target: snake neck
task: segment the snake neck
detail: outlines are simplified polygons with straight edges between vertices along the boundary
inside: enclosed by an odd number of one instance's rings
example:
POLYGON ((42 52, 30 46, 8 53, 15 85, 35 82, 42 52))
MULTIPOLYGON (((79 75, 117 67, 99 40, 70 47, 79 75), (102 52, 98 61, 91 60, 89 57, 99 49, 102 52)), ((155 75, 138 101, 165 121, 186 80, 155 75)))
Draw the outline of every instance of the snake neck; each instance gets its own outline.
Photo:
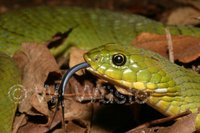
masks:
POLYGON ((174 86, 166 88, 171 91, 167 92, 162 95, 157 94, 153 95, 152 94, 149 98, 148 104, 154 108, 158 110, 162 113, 166 115, 175 115, 188 110, 188 109, 192 112, 196 112, 200 106, 200 98, 199 100, 200 94, 200 75, 192 71, 184 69, 184 68, 172 65, 169 67, 164 68, 168 73, 168 74, 173 81, 175 82, 174 86))

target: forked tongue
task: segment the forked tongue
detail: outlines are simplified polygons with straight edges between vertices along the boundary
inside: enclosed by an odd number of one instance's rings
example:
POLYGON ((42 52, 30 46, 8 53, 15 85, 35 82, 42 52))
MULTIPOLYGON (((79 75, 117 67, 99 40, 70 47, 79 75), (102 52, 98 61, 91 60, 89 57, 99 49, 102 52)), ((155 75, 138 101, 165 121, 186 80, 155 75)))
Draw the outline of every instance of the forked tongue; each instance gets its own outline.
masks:
POLYGON ((64 115, 64 99, 65 89, 67 85, 67 82, 68 84, 70 78, 71 78, 73 74, 81 69, 86 68, 90 66, 88 63, 84 62, 79 64, 78 64, 68 70, 64 75, 62 79, 61 84, 59 88, 59 97, 56 109, 56 112, 55 112, 53 117, 52 120, 53 121, 55 117, 57 111, 60 103, 61 103, 62 115, 62 127, 65 128, 64 115))

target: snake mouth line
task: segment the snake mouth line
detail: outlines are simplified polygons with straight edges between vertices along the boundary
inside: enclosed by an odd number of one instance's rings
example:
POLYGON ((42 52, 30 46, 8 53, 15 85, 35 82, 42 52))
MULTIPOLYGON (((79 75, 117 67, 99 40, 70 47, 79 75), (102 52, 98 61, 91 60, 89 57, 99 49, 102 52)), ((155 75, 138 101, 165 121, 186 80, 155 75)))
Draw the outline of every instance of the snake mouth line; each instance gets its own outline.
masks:
POLYGON ((139 90, 125 86, 126 85, 121 84, 118 82, 114 80, 113 80, 104 74, 100 74, 94 69, 90 66, 90 67, 85 68, 92 73, 94 75, 100 78, 101 79, 102 79, 108 82, 121 88, 124 89, 132 94, 133 97, 134 95, 137 91, 146 91, 144 90, 139 90))
POLYGON ((129 92, 133 95, 138 91, 142 91, 146 93, 148 93, 153 96, 157 96, 166 95, 168 92, 167 88, 159 88, 152 90, 147 88, 139 90, 134 88, 131 88, 122 84, 121 84, 118 82, 110 78, 106 75, 104 74, 100 74, 95 68, 94 70, 91 66, 86 68, 86 69, 92 73, 94 75, 112 84, 122 88, 123 89, 124 89, 129 92))

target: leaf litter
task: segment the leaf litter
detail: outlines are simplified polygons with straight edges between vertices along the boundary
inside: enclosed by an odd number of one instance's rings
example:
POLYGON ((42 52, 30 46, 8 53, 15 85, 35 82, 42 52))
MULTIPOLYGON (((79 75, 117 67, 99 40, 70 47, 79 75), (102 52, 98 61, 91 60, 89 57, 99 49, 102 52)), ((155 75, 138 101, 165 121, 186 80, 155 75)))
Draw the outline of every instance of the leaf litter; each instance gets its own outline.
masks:
MULTIPOLYGON (((18 128, 18 132, 45 132, 49 130, 52 132, 64 132, 61 126, 61 110, 59 109, 56 116, 51 124, 51 128, 49 127, 55 111, 55 106, 50 106, 51 100, 54 101, 58 94, 56 89, 60 82, 61 76, 66 71, 60 70, 59 66, 55 59, 51 54, 46 46, 35 44, 26 43, 22 45, 22 49, 13 56, 22 72, 23 85, 27 90, 27 95, 25 99, 20 102, 18 110, 19 115, 16 115, 16 121, 20 119, 20 116, 26 117, 21 121, 21 125, 14 123, 14 129, 18 128)), ((106 82, 101 82, 86 71, 84 71, 75 75, 70 79, 65 96, 65 122, 67 132, 97 132, 108 133, 116 131, 127 131, 139 124, 138 124, 133 116, 140 115, 141 110, 137 111, 132 107, 136 105, 118 105, 117 110, 113 99, 118 98, 113 94, 116 91, 105 91, 105 87, 101 87, 106 82), (105 112, 103 111, 110 112, 108 111, 114 112, 109 115, 99 115, 99 112, 105 112), (132 110, 128 113, 123 113, 125 107, 126 111, 130 109, 132 110), (112 126, 102 124, 106 121, 112 126), (120 124, 113 121, 113 118, 120 122, 120 124), (105 121, 99 121, 99 117, 105 121), (103 100, 112 101, 110 103, 103 100), (123 114, 115 115, 119 112, 123 114), (117 115, 120 119, 115 119, 117 115), (100 89, 96 86, 100 85, 100 89), (134 115, 134 110, 137 112, 134 115), (93 103, 89 102, 93 100, 93 103), (121 119, 124 119, 123 123, 121 119), (118 128, 122 126, 122 129, 118 128), (114 117, 109 118, 110 116, 114 117)), ((189 62, 199 57, 198 45, 199 37, 176 36, 172 36, 175 58, 176 60, 180 60, 185 62, 189 62), (176 54, 191 47, 196 51, 191 53, 191 50, 186 51, 184 55, 176 54), (194 45, 190 45, 191 39, 194 45)), ((136 46, 151 49, 158 52, 162 55, 167 56, 167 43, 165 35, 158 35, 150 33, 142 33, 132 42, 136 46)), ((70 49, 69 62, 69 67, 73 66, 83 61, 82 55, 86 52, 74 47, 70 49)), ((147 131, 145 132, 160 131, 168 132, 175 128, 179 129, 180 124, 176 125, 179 120, 177 122, 168 127, 164 126, 159 126, 147 127, 142 129, 138 129, 133 132, 147 131)), ((184 124, 186 120, 181 124, 186 125, 193 124, 190 122, 184 124)), ((139 123, 143 124, 139 119, 139 123)))
MULTIPOLYGON (((176 35, 172 35, 172 40, 174 52, 174 59, 177 60, 178 60, 184 63, 188 63, 193 61, 200 57, 200 37, 190 36, 176 35)), ((144 32, 145 33, 141 33, 137 38, 132 41, 132 43, 134 46, 146 49, 151 50, 155 52, 160 54, 165 57, 168 58, 168 52, 166 35, 161 35, 152 33, 148 33, 144 32)))
MULTIPOLYGON (((87 5, 98 7, 102 7, 112 9, 112 10, 118 8, 121 10, 125 9, 126 10, 136 10, 136 13, 138 13, 138 9, 140 14, 144 14, 148 16, 151 15, 151 16, 157 16, 157 18, 161 14, 164 19, 169 23, 169 17, 171 16, 166 16, 162 15, 164 11, 165 15, 165 12, 170 15, 173 15, 174 9, 184 6, 188 5, 191 9, 193 6, 195 10, 200 8, 199 7, 199 1, 178 0, 174 0, 167 4, 166 5, 167 0, 161 1, 157 1, 149 2, 150 1, 139 2, 130 0, 126 1, 128 0, 121 1, 116 4, 116 1, 109 1, 107 5, 107 2, 101 2, 99 3, 98 1, 94 2, 93 1, 87 2, 79 1, 79 0, 75 2, 74 1, 70 1, 66 2, 53 0, 54 1, 47 2, 45 1, 45 4, 55 5, 59 3, 63 5, 64 4, 74 5, 78 3, 79 6, 83 6, 87 5), (172 8, 171 13, 169 13, 170 6, 172 6, 172 8), (152 11, 153 13, 153 15, 152 15, 152 11), (152 8, 153 5, 153 10, 152 8), (162 6, 162 10, 161 9, 162 6)), ((19 0, 15 0, 11 2, 5 1, 6 3, 8 2, 8 5, 15 8, 22 6, 24 2, 21 3, 17 1, 19 0), (12 3, 14 2, 15 4, 12 3)), ((43 132, 40 130, 33 130, 34 126, 35 127, 39 129, 37 122, 35 125, 27 126, 26 130, 21 130, 18 132, 30 132, 30 129, 36 132, 43 132)), ((160 131, 157 129, 161 129, 161 127, 150 127, 152 128, 148 128, 148 130, 140 130, 137 132, 146 132, 146 133, 154 131, 155 132, 160 131)), ((29 6, 30 5, 34 5, 40 3, 44 3, 42 0, 33 0, 31 1, 27 1, 29 6)), ((185 15, 180 10, 179 17, 176 18, 184 18, 183 20, 191 21, 191 17, 180 17, 185 15)), ((108 130, 103 130, 103 127, 99 126, 96 128, 101 130, 98 131, 102 133, 105 132, 112 132, 108 130)), ((1 5, 1 9, 3 13, 6 10, 8 10, 8 6, 4 6, 2 10, 2 3, 1 5)), ((52 93, 54 93, 53 91, 55 87, 52 85, 48 87, 48 89, 52 89, 52 93)), ((192 59, 191 58, 190 56, 189 61, 196 59, 196 53, 192 59)), ((24 63, 21 62, 20 66, 26 65, 26 61, 22 62, 24 63)), ((162 53, 166 53, 167 48, 165 46, 162 53)), ((114 108, 112 116, 113 114, 114 116, 114 112, 118 111, 118 109, 114 108)), ((77 126, 72 124, 72 127, 78 128, 77 127, 77 126)), ((57 120, 61 120, 61 118, 56 117, 55 119, 57 118, 57 120)), ((77 132, 81 132, 86 130, 81 130, 77 131, 76 129, 77 132)), ((63 132, 63 130, 55 131, 58 132, 63 132)), ((22 124, 23 126, 26 121, 23 121, 22 124)), ((124 113, 123 111, 120 115, 121 115, 125 114, 124 113)), ((199 70, 199 67, 195 68, 195 69, 199 70)), ((74 128, 70 128, 72 132, 74 128)), ((130 114, 129 118, 130 117, 134 114, 130 114)), ((180 127, 184 130, 186 128, 180 127)), ((118 126, 122 126, 123 122, 121 123, 122 124, 118 126)), ((71 81, 71 84, 73 84, 73 81, 71 81)), ((145 113, 149 113, 146 110, 145 113)), ((51 116, 51 112, 49 116, 50 118, 51 116)), ((102 121, 105 123, 108 121, 102 121)), ((93 123, 93 127, 97 127, 94 125, 93 123)), ((176 10, 175 15, 177 11, 178 10, 176 10)), ((188 59, 186 59, 187 63, 188 59)), ((115 117, 119 117, 118 115, 115 117)), ((156 46, 155 49, 157 49, 156 46)), ((187 55, 186 58, 188 58, 187 55)), ((79 104, 82 105, 82 103, 79 104)), ((47 62, 49 61, 44 61, 47 62)), ((131 109, 134 110, 136 109, 131 109)))
POLYGON ((25 95, 24 100, 23 98, 19 104, 18 111, 23 114, 27 114, 27 117, 32 116, 41 116, 41 118, 43 118, 42 116, 46 117, 47 121, 48 121, 50 115, 50 111, 48 108, 48 103, 47 99, 46 94, 45 82, 49 74, 50 73, 54 72, 61 76, 61 74, 58 66, 55 59, 50 53, 46 46, 37 44, 25 43, 26 44, 22 44, 21 50, 18 51, 13 57, 17 63, 21 71, 22 75, 22 84, 26 90, 25 91, 23 95, 25 95))

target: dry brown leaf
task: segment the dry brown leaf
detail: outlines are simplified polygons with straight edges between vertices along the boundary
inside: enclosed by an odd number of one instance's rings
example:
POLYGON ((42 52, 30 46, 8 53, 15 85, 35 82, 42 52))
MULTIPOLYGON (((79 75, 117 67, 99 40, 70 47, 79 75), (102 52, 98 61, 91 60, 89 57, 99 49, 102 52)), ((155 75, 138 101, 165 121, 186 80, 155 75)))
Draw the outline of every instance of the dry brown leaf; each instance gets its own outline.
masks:
POLYGON ((165 22, 166 24, 173 25, 195 25, 200 24, 200 21, 197 19, 196 18, 200 16, 200 11, 192 7, 187 6, 189 7, 185 7, 175 8, 177 9, 173 10, 169 13, 167 12, 168 14, 167 15, 163 15, 164 17, 162 18, 166 19, 165 22))
MULTIPOLYGON (((35 108, 36 110, 44 115, 48 116, 49 114, 49 112, 47 104, 46 95, 44 87, 40 88, 36 87, 37 90, 35 91, 38 93, 34 93, 31 97, 31 101, 30 101, 33 108, 34 106, 34 110, 35 108)), ((40 87, 41 87, 41 85, 37 85, 40 87)))
POLYGON ((83 104, 74 100, 73 98, 66 98, 65 101, 65 119, 71 121, 69 120, 80 119, 87 121, 90 121, 91 120, 92 110, 92 104, 88 103, 89 104, 83 104))
MULTIPOLYGON (((87 52, 87 51, 80 49, 76 47, 72 47, 70 50, 70 59, 69 64, 70 68, 80 63, 84 62, 83 55, 83 54, 87 52)), ((82 71, 77 71, 79 72, 75 72, 77 73, 75 74, 82 75, 82 71)))
POLYGON ((22 100, 19 106, 19 110, 20 112, 24 112, 28 114, 37 114, 35 115, 42 114, 48 116, 49 112, 45 93, 46 89, 44 88, 44 84, 50 72, 54 72, 59 73, 59 68, 54 58, 46 47, 42 45, 28 43, 24 43, 26 44, 23 44, 21 50, 17 52, 14 56, 14 58, 21 69, 22 73, 22 83, 26 90, 26 98, 22 100), (38 111, 37 112, 33 111, 32 108, 33 108, 38 111))
POLYGON ((39 124, 29 123, 27 124, 25 125, 27 126, 24 126, 20 128, 19 127, 18 133, 45 133, 48 129, 48 128, 44 126, 39 124))
MULTIPOLYGON (((27 133, 33 133, 37 132, 40 133, 41 131, 41 133, 49 131, 50 128, 48 124, 37 123, 29 122, 29 120, 26 124, 19 128, 18 133, 24 133, 22 132, 27 133)), ((51 124, 51 129, 58 125, 62 118, 61 114, 61 110, 57 110, 59 111, 57 112, 55 117, 52 123, 51 124)), ((50 112, 50 117, 52 118, 54 114, 54 112, 50 112)), ((36 117, 35 115, 34 117, 36 117)), ((51 122, 50 120, 49 122, 51 122)))
POLYGON ((87 52, 87 51, 81 49, 76 47, 72 47, 70 50, 70 64, 69 62, 70 66, 69 64, 70 67, 76 66, 75 65, 80 63, 83 62, 84 62, 83 55, 83 54, 87 52))
MULTIPOLYGON (((172 39, 174 54, 174 59, 177 60, 182 61, 180 62, 186 63, 190 62, 200 57, 200 37, 188 36, 184 36, 172 35, 172 39)), ((168 58, 168 48, 167 44, 166 35, 161 35, 149 33, 141 33, 132 43, 134 46, 150 50, 158 53, 162 55, 163 56, 168 58)))
MULTIPOLYGON (((99 99, 101 95, 100 92, 100 90, 96 88, 92 82, 89 80, 83 78, 85 77, 79 77, 79 79, 77 79, 73 77, 70 80, 70 90, 71 88, 70 93, 71 91, 74 95, 75 93, 75 99, 80 102, 86 101, 90 101, 99 99), (78 82, 80 81, 84 81, 82 83, 78 82)), ((67 92, 69 92, 68 90, 67 92)))
POLYGON ((163 129, 163 130, 159 132, 161 133, 169 133, 173 132, 180 133, 191 133, 195 132, 195 126, 194 122, 197 115, 198 114, 190 114, 186 116, 179 120, 174 124, 173 125, 163 129))
MULTIPOLYGON (((66 128, 66 132, 80 132, 80 133, 84 132, 88 131, 86 132, 105 133, 109 133, 113 132, 113 127, 112 127, 109 129, 104 128, 99 125, 96 123, 94 122, 93 124, 93 117, 95 118, 98 113, 98 111, 103 107, 99 104, 95 103, 87 103, 85 104, 78 102, 73 98, 66 98, 65 101, 65 120, 69 122, 67 123, 66 128)), ((56 131, 59 132, 60 130, 56 131)))
POLYGON ((79 130, 82 131, 84 130, 85 131, 89 129, 90 128, 91 118, 93 114, 92 109, 92 105, 91 103, 85 104, 83 104, 74 100, 74 98, 66 98, 65 101, 65 112, 64 116, 66 121, 67 119, 68 123, 66 128, 67 130, 67 132, 78 132, 79 130))
POLYGON ((133 129, 127 132, 128 133, 138 133, 142 132, 149 133, 173 133, 171 132, 178 133, 191 133, 195 132, 195 126, 194 122, 195 118, 197 115, 198 114, 190 114, 188 115, 187 115, 183 117, 182 117, 176 121, 173 125, 165 127, 159 127, 157 126, 153 127, 149 127, 139 128, 135 130, 133 129))
POLYGON ((56 130, 51 133, 64 133, 65 132, 64 129, 56 129, 56 130))
POLYGON ((20 126, 25 126, 23 125, 27 124, 27 119, 25 119, 25 114, 21 114, 23 115, 15 116, 15 118, 13 124, 13 128, 12 133, 17 133, 18 130, 20 126))
POLYGON ((88 129, 80 126, 72 121, 71 121, 67 124, 66 129, 65 133, 66 132, 71 133, 69 132, 79 133, 83 133, 87 132, 88 129))

